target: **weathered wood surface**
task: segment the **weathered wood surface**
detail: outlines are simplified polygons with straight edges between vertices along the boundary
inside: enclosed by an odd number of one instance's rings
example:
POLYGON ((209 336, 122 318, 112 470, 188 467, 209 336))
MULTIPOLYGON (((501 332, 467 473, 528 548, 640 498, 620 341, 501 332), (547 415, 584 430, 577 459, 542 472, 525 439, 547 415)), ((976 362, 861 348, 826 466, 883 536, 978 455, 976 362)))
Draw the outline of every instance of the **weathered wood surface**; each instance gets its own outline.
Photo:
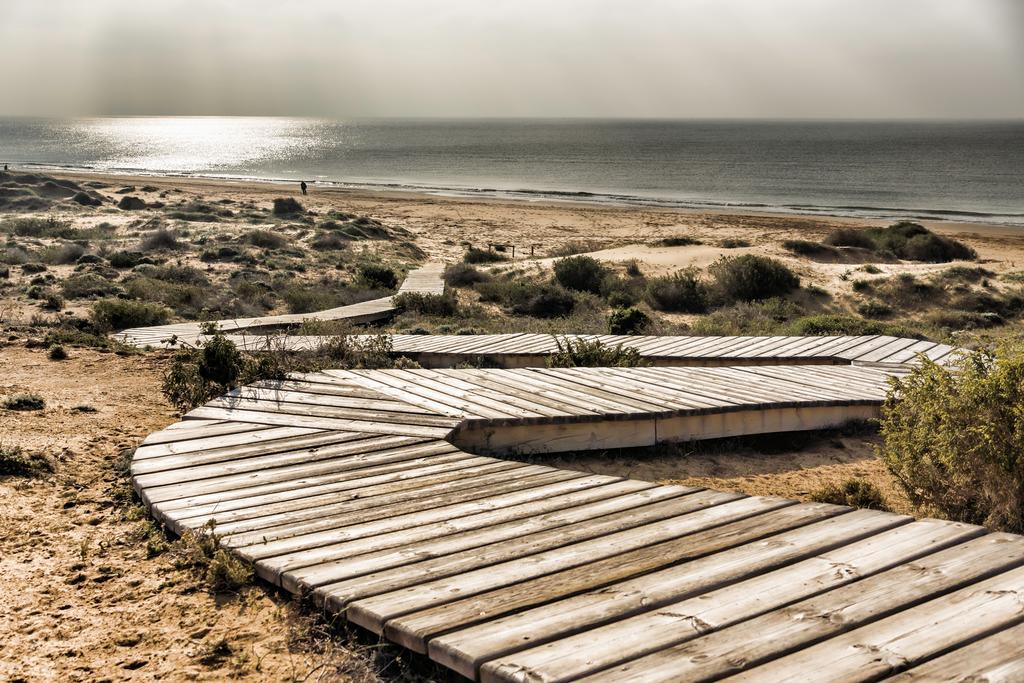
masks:
MULTIPOLYGON (((133 482, 154 515, 179 534, 212 526, 224 546, 253 562, 260 577, 295 593, 310 593, 320 605, 468 677, 489 681, 675 681, 737 676, 752 680, 872 680, 899 672, 904 680, 1020 680, 1024 587, 1024 538, 960 524, 836 506, 669 486, 493 458, 460 450, 465 443, 532 450, 648 443, 674 438, 806 428, 876 412, 894 369, 878 361, 949 352, 921 342, 883 337, 774 338, 640 340, 652 352, 724 358, 739 353, 787 362, 696 367, 452 370, 327 371, 246 386, 189 413, 185 420, 147 438, 133 459, 133 482)), ((551 352, 535 335, 503 335, 497 339, 417 338, 416 343, 453 358, 473 349, 520 349, 526 356, 551 352)))
MULTIPOLYGON (((307 320, 333 321, 338 320, 348 320, 355 323, 363 323, 384 319, 395 312, 392 296, 381 298, 321 311, 301 314, 285 314, 260 317, 211 321, 224 333, 238 339, 240 345, 255 350, 266 346, 267 342, 265 335, 273 331, 300 325, 307 320)), ((127 329, 113 336, 120 341, 134 346, 171 347, 182 345, 195 345, 202 341, 201 324, 196 322, 184 322, 159 326, 127 329)), ((431 294, 444 293, 443 264, 433 263, 409 272, 398 293, 412 292, 431 294)))

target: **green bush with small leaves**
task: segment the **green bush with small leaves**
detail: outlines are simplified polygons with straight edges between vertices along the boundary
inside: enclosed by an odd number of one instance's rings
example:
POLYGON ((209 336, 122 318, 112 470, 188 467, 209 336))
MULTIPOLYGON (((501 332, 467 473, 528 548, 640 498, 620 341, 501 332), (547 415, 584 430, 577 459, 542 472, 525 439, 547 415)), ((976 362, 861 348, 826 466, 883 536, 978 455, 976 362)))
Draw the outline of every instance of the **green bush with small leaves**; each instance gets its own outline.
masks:
POLYGON ((956 365, 951 368, 925 359, 907 375, 891 379, 892 388, 882 410, 880 456, 913 504, 923 506, 947 518, 1016 533, 1024 532, 1024 351, 1019 347, 1006 347, 996 352, 981 350, 960 357, 956 365))
POLYGON ((700 278, 699 271, 694 268, 688 268, 666 276, 648 279, 644 296, 648 304, 654 309, 669 312, 702 313, 708 309, 708 298, 706 288, 700 278))
POLYGON ((642 311, 634 307, 615 309, 608 318, 609 334, 616 335, 633 335, 642 334, 651 321, 650 317, 642 311))
POLYGON ((608 273, 607 269, 599 260, 583 254, 560 259, 554 262, 553 268, 555 280, 566 289, 597 294, 601 291, 602 284, 608 273))
POLYGON ((776 259, 752 254, 746 254, 736 257, 722 257, 710 266, 708 271, 713 280, 713 289, 717 297, 728 303, 740 301, 748 302, 784 296, 799 287, 800 280, 786 265, 776 259))
POLYGON ((90 310, 90 316, 93 322, 102 330, 120 330, 138 327, 145 327, 165 324, 170 317, 170 311, 162 305, 138 301, 112 298, 106 298, 95 301, 90 310))
POLYGON ((864 480, 858 479, 850 479, 841 483, 829 483, 821 487, 811 494, 811 501, 878 510, 888 510, 888 507, 880 490, 874 485, 864 480))
POLYGON ((557 352, 549 356, 546 362, 548 367, 555 368, 586 367, 634 367, 641 366, 646 364, 638 351, 633 348, 625 347, 621 344, 614 346, 608 346, 597 340, 561 338, 555 337, 557 352))

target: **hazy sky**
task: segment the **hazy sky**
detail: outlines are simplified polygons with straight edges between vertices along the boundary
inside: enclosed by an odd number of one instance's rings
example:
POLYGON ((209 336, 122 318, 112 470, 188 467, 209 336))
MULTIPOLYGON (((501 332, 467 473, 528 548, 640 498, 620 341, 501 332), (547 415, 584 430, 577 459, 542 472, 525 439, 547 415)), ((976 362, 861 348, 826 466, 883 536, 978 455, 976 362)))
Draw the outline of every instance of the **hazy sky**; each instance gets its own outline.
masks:
POLYGON ((1024 0, 366 0, 0 0, 0 114, 260 114, 348 116, 626 116, 649 117, 877 117, 1024 118, 1024 0))

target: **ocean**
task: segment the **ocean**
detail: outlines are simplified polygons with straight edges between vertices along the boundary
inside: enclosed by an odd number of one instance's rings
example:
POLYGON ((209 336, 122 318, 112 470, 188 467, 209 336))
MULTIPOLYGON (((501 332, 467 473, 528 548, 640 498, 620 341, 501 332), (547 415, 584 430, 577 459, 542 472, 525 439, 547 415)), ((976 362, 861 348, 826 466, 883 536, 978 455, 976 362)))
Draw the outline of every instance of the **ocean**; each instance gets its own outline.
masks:
POLYGON ((444 195, 482 195, 530 200, 547 199, 718 209, 725 208, 892 219, 911 218, 985 222, 1024 226, 1024 122, 665 121, 657 120, 331 120, 295 118, 208 117, 133 117, 66 119, 0 118, 0 160, 22 168, 308 182, 375 189, 411 190, 444 195))

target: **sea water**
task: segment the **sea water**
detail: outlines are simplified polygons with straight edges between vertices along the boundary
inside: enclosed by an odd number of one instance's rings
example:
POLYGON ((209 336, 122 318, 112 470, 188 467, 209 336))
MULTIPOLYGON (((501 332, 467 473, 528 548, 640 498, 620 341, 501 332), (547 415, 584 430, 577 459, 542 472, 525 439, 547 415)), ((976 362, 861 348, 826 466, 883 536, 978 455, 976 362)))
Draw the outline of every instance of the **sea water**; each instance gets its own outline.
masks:
POLYGON ((880 218, 913 218, 992 222, 1024 226, 1024 122, 671 121, 663 120, 342 120, 248 117, 134 117, 66 119, 0 118, 0 160, 22 168, 59 168, 100 172, 298 181, 380 189, 399 189, 441 194, 500 196, 528 200, 551 199, 702 208, 727 208, 880 218))

